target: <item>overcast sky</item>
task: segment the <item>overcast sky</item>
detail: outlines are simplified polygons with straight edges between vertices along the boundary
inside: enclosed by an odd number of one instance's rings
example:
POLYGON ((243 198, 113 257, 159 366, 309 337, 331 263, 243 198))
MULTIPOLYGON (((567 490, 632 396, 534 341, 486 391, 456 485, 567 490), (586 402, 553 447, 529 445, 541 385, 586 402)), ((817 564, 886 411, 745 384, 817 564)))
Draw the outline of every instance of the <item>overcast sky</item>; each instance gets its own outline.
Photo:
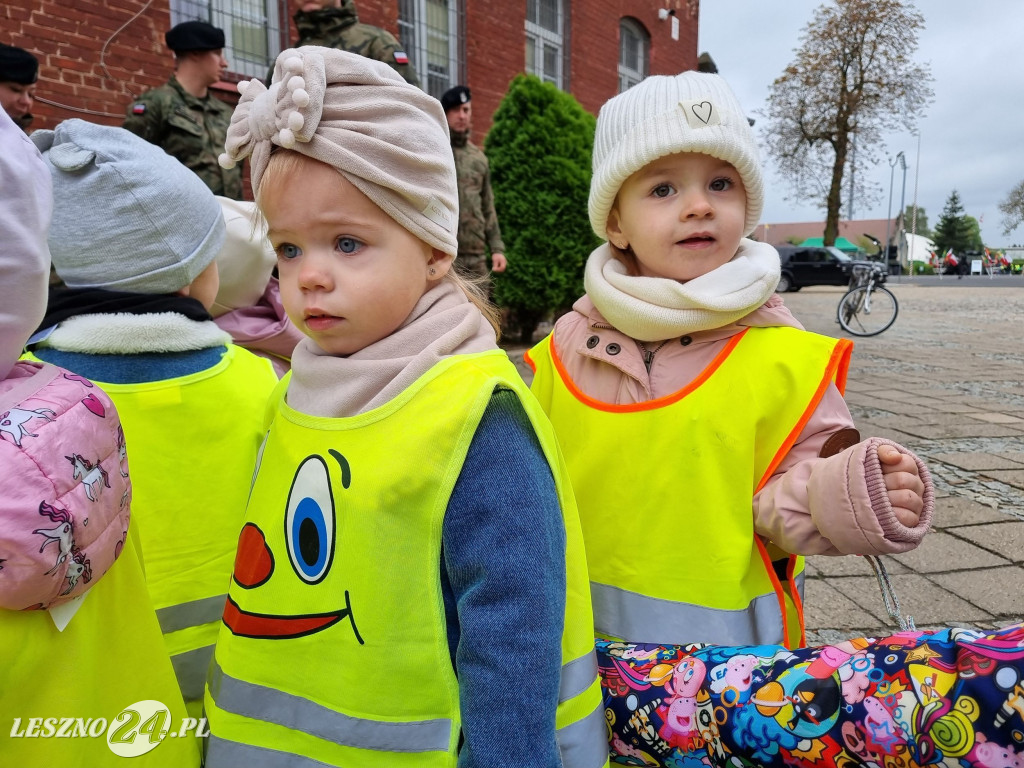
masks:
MULTIPOLYGON (((983 240, 991 247, 1024 242, 1024 225, 1005 237, 1002 233, 1002 215, 997 205, 1024 176, 1024 3, 1019 0, 916 0, 915 4, 926 20, 914 60, 931 68, 935 98, 919 123, 921 136, 919 164, 917 140, 909 131, 888 135, 885 149, 876 153, 882 160, 866 173, 882 190, 874 202, 854 200, 853 219, 885 218, 890 186, 890 161, 902 150, 907 161, 906 205, 913 204, 917 164, 917 205, 926 209, 929 225, 933 229, 952 190, 957 189, 966 213, 980 220, 983 240)), ((710 53, 723 77, 727 78, 747 112, 757 119, 756 131, 763 129, 767 121, 754 113, 765 108, 769 86, 793 59, 800 35, 823 0, 703 0, 700 5, 699 51, 710 53)), ((762 221, 776 223, 824 220, 824 212, 811 203, 785 200, 794 191, 776 171, 761 147, 766 171, 766 203, 762 221)), ((893 177, 892 216, 898 212, 903 170, 897 163, 893 177)), ((847 216, 847 196, 844 188, 841 218, 847 216)))

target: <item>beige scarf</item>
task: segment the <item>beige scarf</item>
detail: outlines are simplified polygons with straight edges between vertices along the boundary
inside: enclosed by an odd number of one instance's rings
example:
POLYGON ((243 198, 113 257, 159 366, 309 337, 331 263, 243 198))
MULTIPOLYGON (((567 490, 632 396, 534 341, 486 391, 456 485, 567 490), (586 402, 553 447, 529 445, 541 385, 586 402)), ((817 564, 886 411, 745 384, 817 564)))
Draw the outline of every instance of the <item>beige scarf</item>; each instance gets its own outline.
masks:
POLYGON ((456 284, 448 280, 443 281, 425 293, 401 326, 390 335, 346 357, 331 356, 308 337, 299 342, 292 355, 292 375, 287 394, 288 405, 297 410, 314 416, 333 418, 353 416, 376 408, 394 398, 439 361, 452 355, 477 353, 498 348, 492 327, 456 284))
POLYGON ((774 293, 780 274, 779 254, 772 246, 744 238, 732 260, 708 273, 684 283, 665 278, 628 275, 625 266, 614 257, 607 243, 601 245, 588 257, 584 280, 587 294, 604 317, 618 330, 639 341, 660 341, 699 331, 726 326, 738 320, 766 302, 774 293))

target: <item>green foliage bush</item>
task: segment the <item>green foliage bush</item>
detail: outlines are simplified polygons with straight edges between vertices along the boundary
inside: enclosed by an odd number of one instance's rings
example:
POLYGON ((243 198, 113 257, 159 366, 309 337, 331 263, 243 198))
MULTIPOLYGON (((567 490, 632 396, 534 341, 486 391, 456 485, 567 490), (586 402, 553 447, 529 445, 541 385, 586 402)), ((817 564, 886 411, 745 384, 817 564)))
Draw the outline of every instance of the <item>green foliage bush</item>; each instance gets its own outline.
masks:
POLYGON ((489 160, 496 210, 506 245, 508 269, 495 280, 494 294, 496 303, 510 310, 511 322, 522 342, 529 343, 539 322, 548 314, 567 309, 583 292, 582 276, 586 258, 599 242, 590 228, 587 206, 591 173, 591 158, 596 121, 572 96, 533 76, 519 75, 514 79, 494 116, 493 125, 486 138, 485 149, 489 160))
POLYGON ((935 269, 931 265, 921 262, 915 262, 913 264, 913 274, 918 275, 935 275, 935 269))

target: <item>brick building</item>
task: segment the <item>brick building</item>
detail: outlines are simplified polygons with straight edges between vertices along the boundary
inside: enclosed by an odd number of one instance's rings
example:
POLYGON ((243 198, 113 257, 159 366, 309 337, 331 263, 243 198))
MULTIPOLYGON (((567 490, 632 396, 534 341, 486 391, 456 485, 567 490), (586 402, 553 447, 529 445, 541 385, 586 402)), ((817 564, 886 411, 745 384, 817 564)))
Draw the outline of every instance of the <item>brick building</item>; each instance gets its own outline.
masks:
MULTIPOLYGON (((361 21, 387 28, 401 39, 426 89, 436 97, 454 84, 466 84, 474 91, 474 140, 482 140, 509 82, 518 72, 531 72, 573 94, 587 110, 595 113, 606 99, 648 74, 669 74, 697 67, 698 0, 355 0, 361 21)), ((277 52, 296 38, 291 19, 298 0, 8 0, 0 8, 0 41, 31 50, 41 63, 33 128, 49 128, 71 116, 116 126, 135 95, 166 81, 173 69, 173 57, 164 44, 163 33, 175 23, 199 17, 225 29, 231 73, 215 90, 228 102, 238 97, 233 82, 252 76, 264 77, 277 52)))

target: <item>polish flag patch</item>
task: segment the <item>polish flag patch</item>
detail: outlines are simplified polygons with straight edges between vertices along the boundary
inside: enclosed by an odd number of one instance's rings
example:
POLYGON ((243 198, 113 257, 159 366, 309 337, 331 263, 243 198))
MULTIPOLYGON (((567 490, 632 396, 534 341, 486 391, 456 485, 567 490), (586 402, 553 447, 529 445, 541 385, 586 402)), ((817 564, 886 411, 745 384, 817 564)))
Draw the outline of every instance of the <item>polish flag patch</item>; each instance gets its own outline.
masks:
POLYGON ((145 104, 134 104, 132 109, 132 113, 136 115, 140 115, 145 113, 146 109, 145 104))
POLYGON ((395 51, 393 55, 396 63, 400 65, 406 65, 409 63, 409 59, 407 55, 404 51, 395 51))

